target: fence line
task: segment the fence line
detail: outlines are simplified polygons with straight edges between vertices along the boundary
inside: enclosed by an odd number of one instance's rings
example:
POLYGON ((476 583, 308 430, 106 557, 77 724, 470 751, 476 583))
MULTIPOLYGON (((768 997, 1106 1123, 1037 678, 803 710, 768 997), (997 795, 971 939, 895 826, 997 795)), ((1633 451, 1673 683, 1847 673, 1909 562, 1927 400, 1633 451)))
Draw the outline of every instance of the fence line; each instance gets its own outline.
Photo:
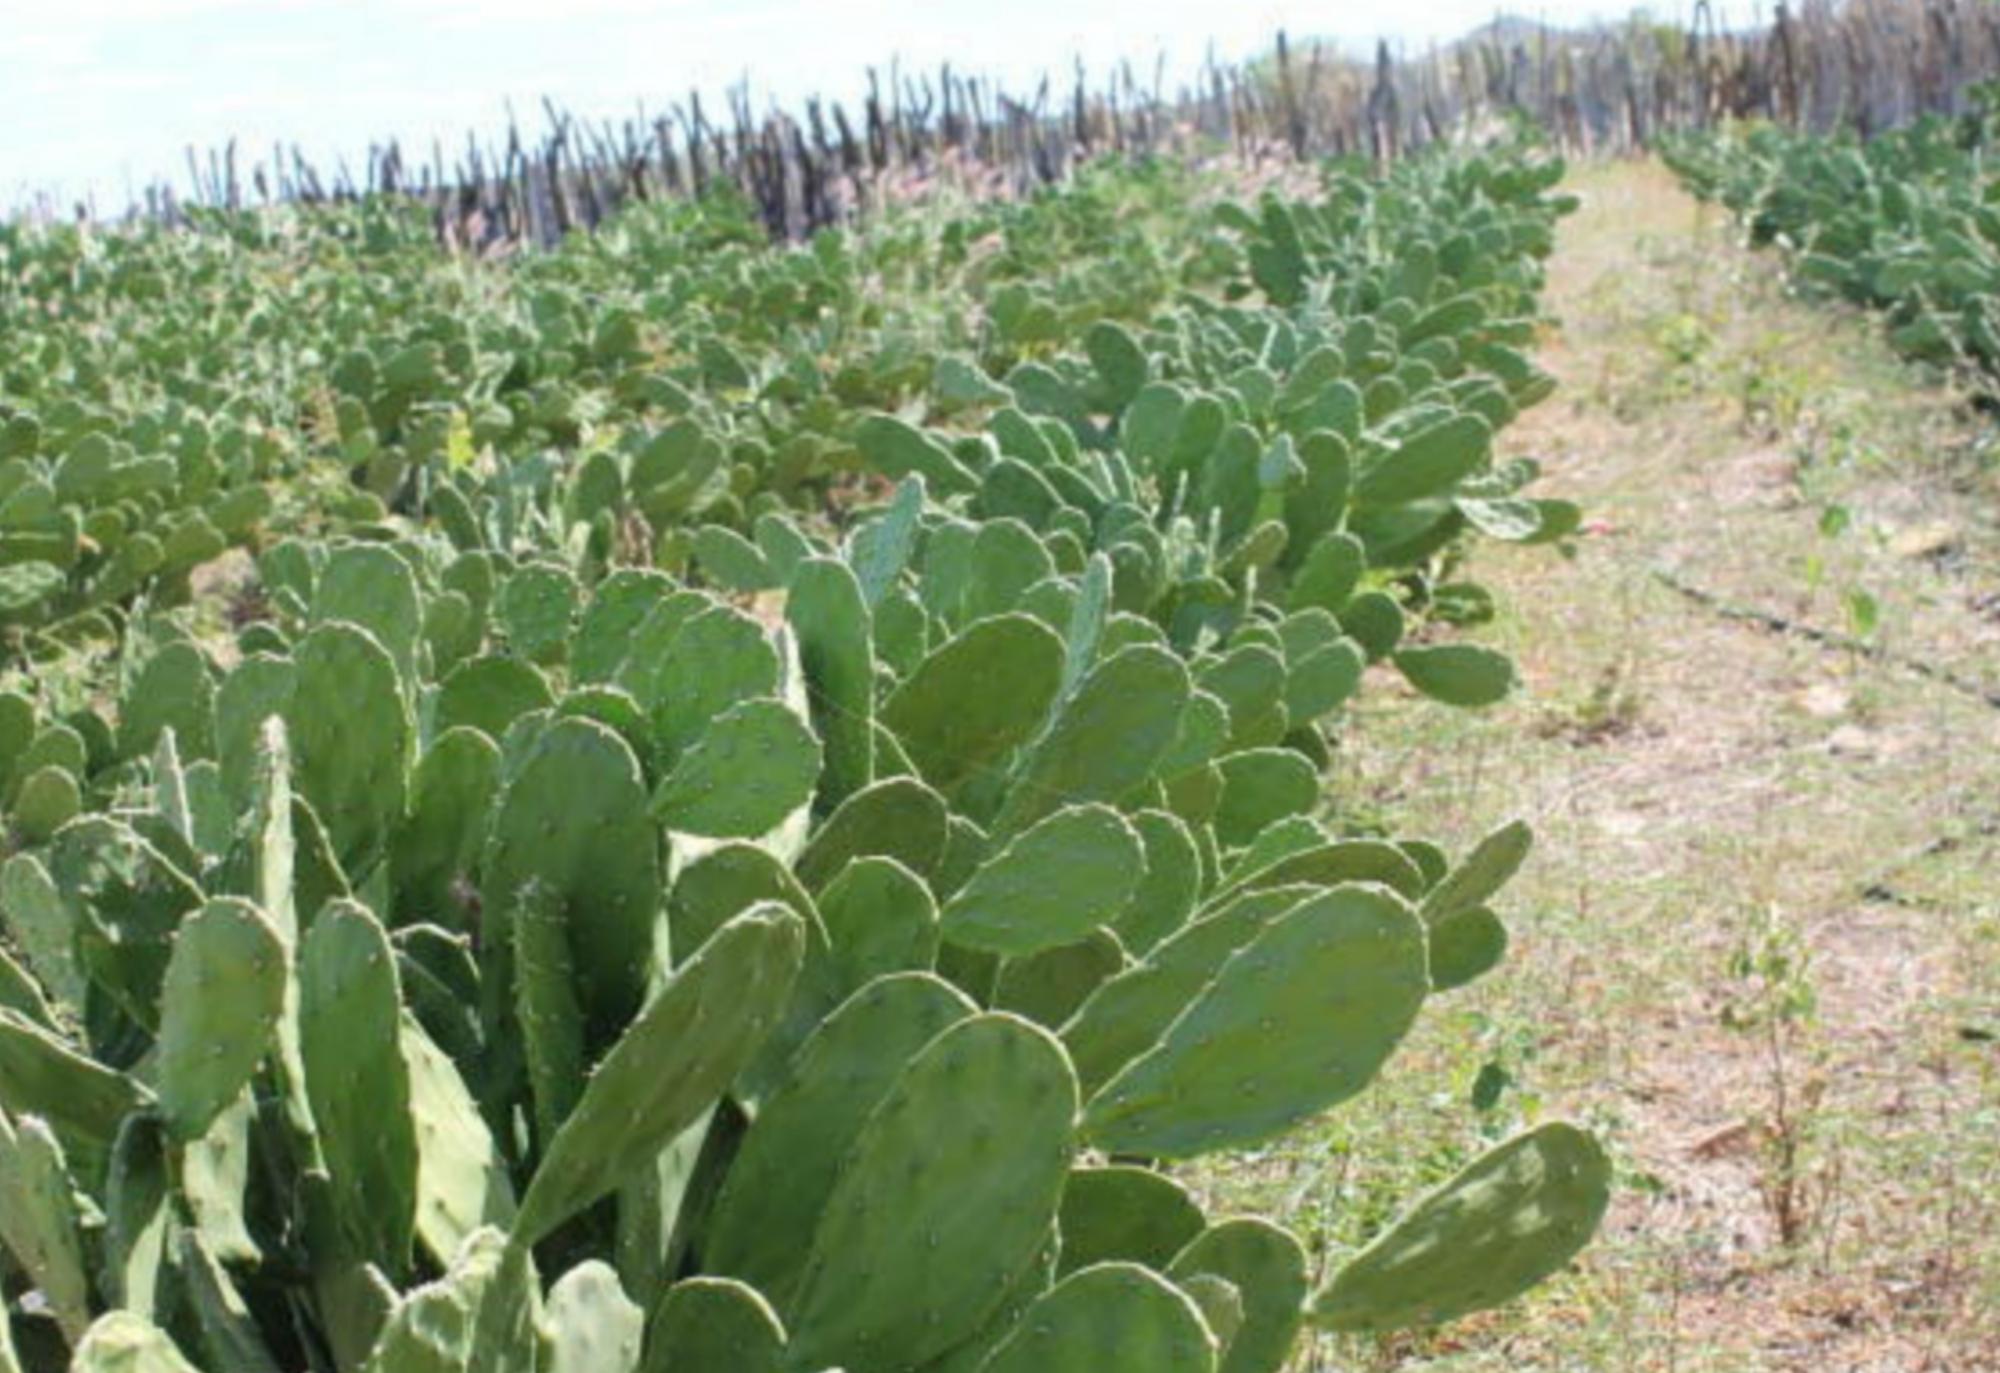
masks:
POLYGON ((1770 23, 1749 30, 1722 30, 1708 1, 1699 0, 1688 25, 1633 21, 1574 31, 1503 19, 1449 45, 1399 58, 1382 42, 1371 64, 1314 42, 1301 50, 1280 32, 1269 56, 1240 66, 1206 62, 1196 79, 1168 93, 1159 64, 1145 80, 1128 64, 1094 85, 1079 67, 1065 94, 1046 78, 1027 96, 945 66, 936 73, 873 69, 858 109, 814 98, 796 112, 754 113, 747 89, 732 90, 719 117, 694 92, 660 116, 589 122, 544 101, 544 132, 530 136, 512 114, 505 139, 412 157, 398 142, 371 146, 363 166, 323 169, 282 146, 247 167, 236 144, 188 158, 189 190, 154 185, 130 214, 174 224, 189 208, 348 201, 372 194, 412 197, 430 207, 441 241, 458 250, 494 254, 595 226, 628 202, 699 193, 726 182, 749 196, 773 235, 797 238, 942 177, 991 195, 1018 195, 1063 178, 1081 160, 1102 155, 1226 153, 1252 160, 1353 155, 1385 162, 1498 118, 1527 117, 1572 153, 1621 154, 1643 149, 1663 132, 1758 117, 1822 131, 1847 128, 1864 136, 1929 112, 1960 113, 1970 86, 2000 74, 2000 7, 1983 0, 1822 0, 1777 5, 1770 23))

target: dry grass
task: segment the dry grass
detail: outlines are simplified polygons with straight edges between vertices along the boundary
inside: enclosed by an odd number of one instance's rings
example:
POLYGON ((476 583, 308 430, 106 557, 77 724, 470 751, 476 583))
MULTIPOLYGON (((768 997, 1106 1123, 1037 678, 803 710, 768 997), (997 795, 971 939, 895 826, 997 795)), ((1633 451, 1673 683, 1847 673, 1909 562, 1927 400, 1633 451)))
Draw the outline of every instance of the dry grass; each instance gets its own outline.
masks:
POLYGON ((1508 435, 1508 448, 1544 460, 1548 488, 1586 503, 1593 530, 1568 561, 1543 550, 1484 550, 1475 569, 1512 607, 1490 634, 1521 661, 1529 690, 1483 716, 1445 715, 1377 683, 1340 778, 1337 805, 1461 847, 1509 816, 1527 815, 1539 831, 1538 854, 1504 899, 1515 951, 1501 973, 1439 1002, 1383 1087, 1288 1147, 1202 1178, 1214 1205, 1280 1212, 1326 1248, 1354 1242, 1404 1197, 1526 1119, 1566 1114, 1605 1129, 1621 1158, 1623 1187, 1606 1232, 1576 1272, 1507 1310, 1428 1338, 1381 1344, 1331 1341, 1301 1358, 1301 1369, 2000 1370, 2000 1020, 2000 709, 1892 666, 1732 622, 1662 586, 1661 567, 1726 599, 1837 631, 1867 628, 1866 596, 1878 609, 1873 642, 2000 688, 2000 490, 1958 397, 1897 365, 1868 321, 1786 297, 1773 260, 1740 250, 1725 219, 1697 208, 1654 166, 1588 168, 1574 177, 1586 209, 1567 225, 1552 271, 1550 305, 1562 321, 1542 353, 1564 388, 1508 435), (1484 1112, 1468 1100, 1482 1069, 1506 1088, 1484 1112))

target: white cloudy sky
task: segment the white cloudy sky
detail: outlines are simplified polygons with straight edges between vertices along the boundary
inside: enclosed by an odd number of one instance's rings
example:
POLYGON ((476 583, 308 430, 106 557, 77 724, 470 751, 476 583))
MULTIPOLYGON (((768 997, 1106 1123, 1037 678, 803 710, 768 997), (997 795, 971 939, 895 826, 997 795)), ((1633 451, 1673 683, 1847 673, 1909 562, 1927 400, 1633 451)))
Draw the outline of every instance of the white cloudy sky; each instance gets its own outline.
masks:
MULTIPOLYGON (((1562 20, 1623 14, 1620 0, 1319 0, 928 0, 222 0, 0 0, 0 205, 39 190, 122 202, 127 186, 182 173, 186 145, 217 146, 235 134, 247 149, 297 141, 313 154, 363 156, 370 141, 395 135, 420 148, 442 135, 448 148, 501 123, 506 97, 530 114, 545 94, 581 113, 619 117, 644 102, 655 111, 693 86, 712 96, 747 74, 759 99, 792 100, 810 90, 847 98, 859 87, 865 66, 895 57, 922 67, 949 60, 1022 84, 1051 65, 1065 73, 1078 55, 1095 70, 1127 57, 1148 68, 1160 53, 1179 66, 1193 65, 1210 42, 1227 58, 1254 52, 1281 26, 1293 33, 1370 44, 1378 35, 1415 43, 1455 35, 1505 9, 1562 20)), ((1688 0, 1663 0, 1654 12, 1677 15, 1688 0)))

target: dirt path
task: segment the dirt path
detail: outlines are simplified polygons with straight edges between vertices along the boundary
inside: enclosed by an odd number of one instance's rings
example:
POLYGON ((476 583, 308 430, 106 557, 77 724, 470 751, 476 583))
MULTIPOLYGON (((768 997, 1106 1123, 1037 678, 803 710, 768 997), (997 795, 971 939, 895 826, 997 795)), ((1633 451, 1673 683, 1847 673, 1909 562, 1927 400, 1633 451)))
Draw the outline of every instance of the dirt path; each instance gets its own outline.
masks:
POLYGON ((1506 969, 1440 1007, 1367 1121, 1342 1121, 1221 1189, 1273 1203, 1327 1243, 1348 1242, 1398 1191, 1437 1175, 1462 1156, 1474 1083, 1507 1085, 1483 1117, 1494 1135, 1550 1113, 1591 1119, 1616 1141, 1626 1180, 1611 1225, 1581 1271, 1510 1310, 1433 1340, 1318 1350, 1304 1368, 2000 1370, 2000 711, 1970 694, 1898 667, 1735 621, 1665 585, 1659 572, 1741 607, 1846 634, 2000 690, 2000 482, 1971 449, 1980 432, 1947 395, 1896 365, 1868 320, 1785 299, 1772 258, 1740 250, 1720 213, 1698 210, 1657 167, 1623 165, 1578 173, 1585 209, 1567 224, 1551 267, 1550 306, 1561 322, 1542 353, 1563 388, 1508 435, 1508 450, 1544 461, 1546 490, 1583 501, 1591 523, 1572 560, 1536 549, 1483 551, 1475 569, 1508 607, 1489 634, 1522 662, 1530 690, 1494 713, 1452 717, 1375 694, 1343 781, 1345 809, 1462 846, 1513 814, 1537 825, 1538 855, 1505 899, 1515 947, 1506 969))

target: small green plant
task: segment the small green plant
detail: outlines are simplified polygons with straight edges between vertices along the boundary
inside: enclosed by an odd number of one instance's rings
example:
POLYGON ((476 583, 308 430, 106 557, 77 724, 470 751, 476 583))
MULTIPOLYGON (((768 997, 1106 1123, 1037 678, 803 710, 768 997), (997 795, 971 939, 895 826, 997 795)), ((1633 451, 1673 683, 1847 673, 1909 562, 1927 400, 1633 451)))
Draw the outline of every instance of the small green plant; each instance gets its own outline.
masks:
POLYGON ((1803 1242, 1815 1218, 1815 1191, 1807 1160, 1816 1140, 1826 1080, 1811 1064, 1817 997, 1810 969, 1810 950, 1801 935, 1773 904, 1754 912, 1727 965, 1729 992, 1722 1011, 1722 1024, 1733 1031, 1757 1038, 1762 1046, 1767 1097, 1757 1130, 1762 1156, 1759 1192, 1781 1243, 1789 1249, 1803 1242))

